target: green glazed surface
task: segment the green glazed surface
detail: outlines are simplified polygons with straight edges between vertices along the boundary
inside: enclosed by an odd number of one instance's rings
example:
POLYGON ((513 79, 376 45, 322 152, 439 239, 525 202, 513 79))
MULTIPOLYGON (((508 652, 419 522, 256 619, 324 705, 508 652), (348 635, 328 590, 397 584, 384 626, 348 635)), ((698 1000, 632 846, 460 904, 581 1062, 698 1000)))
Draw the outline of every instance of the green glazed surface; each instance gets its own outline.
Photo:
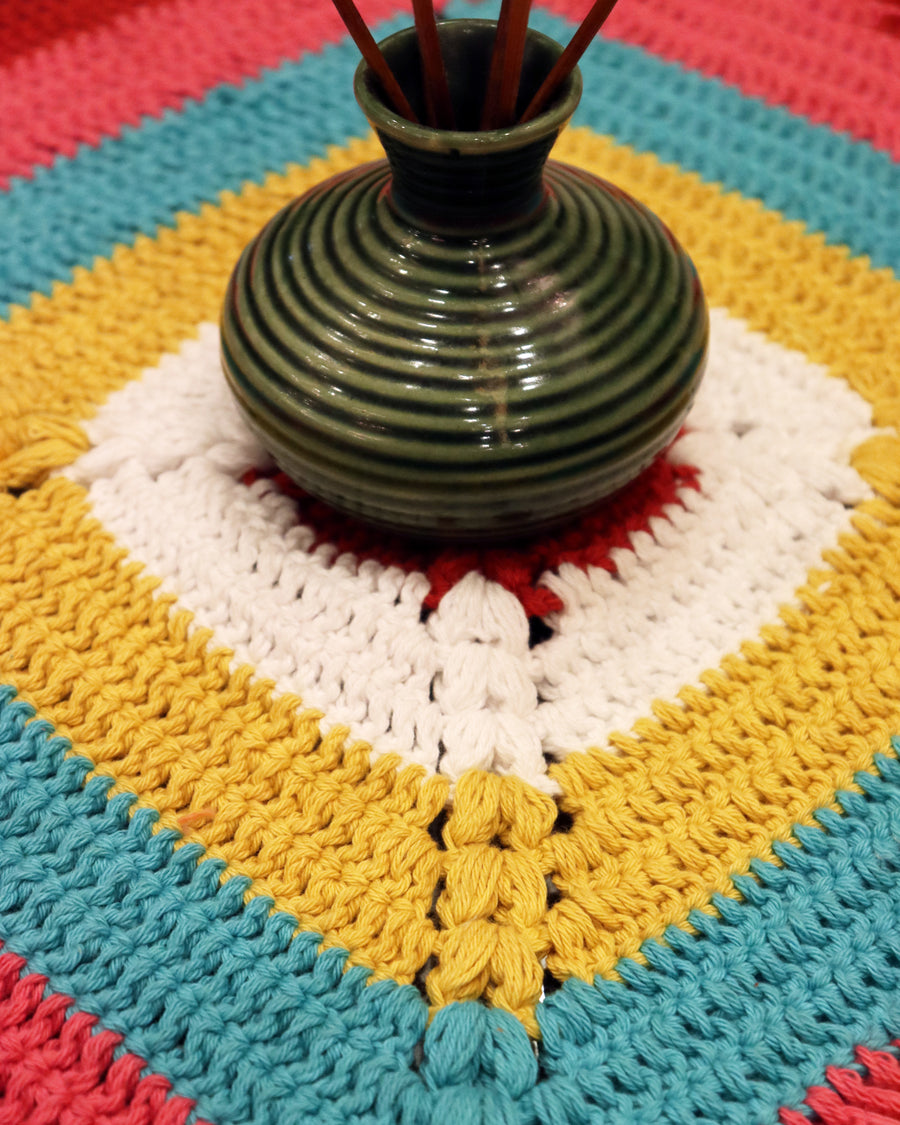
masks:
MULTIPOLYGON (((222 365, 241 409, 278 464, 305 489, 350 514, 398 531, 443 538, 502 539, 538 531, 587 508, 637 475, 676 434, 690 405, 705 364, 709 325, 703 295, 691 262, 656 216, 618 189, 582 171, 545 160, 550 147, 578 99, 579 79, 529 127, 522 144, 509 143, 515 129, 465 135, 412 126, 379 107, 377 92, 362 67, 356 90, 391 159, 361 167, 321 184, 277 215, 245 250, 231 279, 222 316, 222 365)), ((541 36, 535 83, 559 48, 541 36)))

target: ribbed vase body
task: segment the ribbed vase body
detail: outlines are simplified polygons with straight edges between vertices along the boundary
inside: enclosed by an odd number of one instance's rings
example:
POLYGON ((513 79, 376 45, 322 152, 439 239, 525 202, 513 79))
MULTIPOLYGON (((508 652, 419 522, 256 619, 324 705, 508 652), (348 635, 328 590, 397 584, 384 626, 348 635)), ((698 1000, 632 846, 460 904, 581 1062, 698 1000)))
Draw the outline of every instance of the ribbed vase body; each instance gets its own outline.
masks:
POLYGON ((659 220, 625 193, 587 173, 545 159, 562 124, 512 145, 507 130, 495 151, 486 133, 474 147, 420 144, 421 126, 408 144, 400 123, 381 132, 388 158, 324 182, 276 216, 246 248, 229 285, 222 318, 223 367, 243 413, 284 470, 307 491, 353 515, 398 531, 445 538, 502 539, 538 531, 585 509, 636 476, 675 435, 689 408, 704 366, 708 331, 705 302, 692 263, 659 220))

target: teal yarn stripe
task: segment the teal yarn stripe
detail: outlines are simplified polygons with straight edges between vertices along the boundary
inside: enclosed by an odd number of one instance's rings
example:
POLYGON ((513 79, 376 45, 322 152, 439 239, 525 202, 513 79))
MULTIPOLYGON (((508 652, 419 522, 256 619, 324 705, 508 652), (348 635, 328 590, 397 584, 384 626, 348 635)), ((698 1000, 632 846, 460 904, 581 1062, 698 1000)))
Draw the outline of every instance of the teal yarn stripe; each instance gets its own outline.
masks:
MULTIPOLYGON (((768 105, 760 98, 746 96, 734 87, 659 59, 641 49, 599 39, 591 45, 581 65, 584 75, 584 95, 572 121, 641 151, 654 153, 662 161, 699 174, 703 179, 760 201, 789 220, 799 220, 834 244, 847 245, 854 254, 869 256, 874 267, 889 267, 900 276, 900 167, 888 154, 782 108, 768 105)), ((573 26, 560 18, 536 11, 533 25, 552 37, 565 39, 573 26)))
MULTIPOLYGON (((109 257, 116 244, 132 244, 139 233, 154 235, 159 226, 172 225, 177 211, 197 212, 202 204, 295 161, 304 164, 333 144, 365 132, 365 123, 353 100, 351 83, 359 52, 347 41, 247 81, 242 87, 220 85, 201 101, 124 130, 122 136, 35 171, 33 180, 18 179, 0 201, 0 315, 6 315, 10 303, 27 304, 34 291, 49 293, 54 280, 69 280, 76 265, 90 267, 96 256, 109 257)), ((633 47, 599 39, 584 58, 585 94, 575 120, 586 126, 751 197, 862 255, 900 274, 900 165, 871 147, 760 101, 633 47)), ((532 25, 565 40, 572 23, 536 10, 532 25)), ((450 14, 489 14, 492 7, 455 2, 450 14)), ((400 18, 376 29, 381 36, 409 21, 400 18)))
MULTIPOLYGON (((36 168, 31 179, 15 178, 8 192, 0 194, 0 317, 8 317, 10 304, 28 305, 34 291, 50 295, 54 281, 70 281, 75 266, 91 267, 95 257, 109 257, 117 244, 132 245, 140 233, 153 237, 160 226, 173 226, 178 211, 197 213, 205 202, 216 203, 223 190, 239 191, 246 181, 261 182, 269 171, 281 171, 290 163, 304 165, 331 146, 365 134, 368 127, 352 96, 352 79, 360 57, 355 45, 348 39, 261 74, 238 87, 227 83, 214 88, 200 101, 188 100, 180 111, 168 109, 158 118, 145 118, 139 127, 124 125, 120 137, 107 139, 97 147, 81 146, 74 157, 59 157, 52 166, 36 168)), ((389 34, 410 22, 402 18, 381 23, 378 34, 389 34)))
POLYGON ((733 880, 744 901, 714 896, 719 918, 696 911, 689 917, 699 937, 670 926, 664 944, 653 940, 641 947, 650 968, 625 960, 617 966, 624 982, 598 981, 592 986, 573 981, 548 1000, 541 1014, 546 1079, 537 1094, 539 1118, 549 1120, 581 1102, 590 1108, 567 1119, 650 1125, 659 1122, 694 1122, 757 1125, 777 1122, 779 1106, 800 1107, 808 1087, 824 1082, 826 1065, 851 1066, 855 1045, 885 1048, 900 1032, 900 763, 894 757, 877 756, 878 775, 862 773, 854 778, 866 794, 839 793, 843 816, 826 809, 816 814, 821 828, 796 827, 797 844, 778 843, 773 848, 782 865, 753 862, 752 875, 733 880))
POLYGON ((0 939, 79 1006, 125 1037, 125 1046, 171 1080, 177 1092, 196 1099, 198 1115, 216 1123, 385 1122, 391 1118, 385 1100, 401 1099, 420 1083, 408 1066, 428 1015, 417 992, 390 984, 366 988, 367 972, 356 968, 343 972, 347 953, 336 949, 317 955, 320 936, 294 933, 297 921, 283 914, 270 915, 271 901, 260 898, 243 905, 249 880, 235 877, 220 885, 223 863, 210 859, 199 863, 203 851, 189 844, 175 851, 173 832, 152 833, 156 815, 147 809, 132 810, 129 796, 108 797, 109 779, 85 779, 92 765, 83 757, 64 758, 70 745, 42 721, 27 722, 33 709, 12 699, 12 689, 0 688, 0 939))
POLYGON ((470 1002, 439 1011, 426 1033, 426 1006, 414 989, 387 982, 368 984, 364 969, 344 970, 346 953, 333 949, 318 955, 319 937, 295 931, 295 922, 260 898, 243 903, 247 880, 219 881, 223 866, 191 845, 175 850, 176 834, 153 830, 155 815, 121 794, 108 799, 109 780, 88 777, 90 762, 66 755, 70 745, 7 688, 0 688, 0 939, 76 1003, 125 1036, 125 1045, 197 1102, 197 1114, 221 1124, 500 1125, 682 1125, 686 1122, 774 1125, 780 1105, 797 1105, 829 1064, 849 1064, 855 1044, 884 1048, 900 1031, 900 764, 881 756, 878 774, 857 777, 865 795, 841 794, 844 815, 820 813, 821 828, 797 829, 798 845, 778 845, 782 867, 761 863, 737 883, 745 900, 716 899, 720 916, 691 915, 699 937, 671 928, 662 942, 643 946, 650 967, 620 962, 622 982, 568 983, 541 1006, 540 1070, 525 1032, 513 1017, 470 1002), (424 1060, 414 1066, 416 1044, 424 1033, 424 1060))

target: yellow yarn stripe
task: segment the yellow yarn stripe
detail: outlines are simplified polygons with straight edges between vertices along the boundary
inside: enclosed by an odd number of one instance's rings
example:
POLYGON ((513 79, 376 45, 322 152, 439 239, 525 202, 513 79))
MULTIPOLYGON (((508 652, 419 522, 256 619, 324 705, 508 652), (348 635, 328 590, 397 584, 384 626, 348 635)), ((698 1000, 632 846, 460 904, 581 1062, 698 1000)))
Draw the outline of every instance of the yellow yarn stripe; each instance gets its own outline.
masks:
POLYGON ((320 739, 317 714, 303 709, 297 697, 273 695, 247 665, 229 672, 230 652, 211 647, 209 630, 190 630, 190 614, 172 610, 173 598, 154 594, 156 586, 90 515, 85 490, 60 477, 16 498, 0 494, 0 682, 13 684, 102 774, 116 779, 114 792, 129 791, 160 812, 162 825, 181 830, 227 864, 227 875, 242 874, 254 879, 251 894, 272 896, 277 908, 294 913, 303 928, 324 931, 327 943, 364 951, 363 961, 400 979, 411 980, 432 940, 433 926, 428 917, 441 863, 426 829, 445 802, 447 784, 440 778, 425 779, 419 766, 398 770, 398 758, 388 755, 372 765, 366 744, 346 745, 346 731, 336 729, 320 739))
MULTIPOLYGON (((162 229, 156 239, 141 237, 133 248, 119 247, 110 261, 98 261, 93 271, 79 269, 72 284, 58 284, 50 298, 36 294, 32 309, 15 308, 11 321, 0 326, 0 350, 6 359, 0 381, 5 413, 0 422, 0 485, 22 488, 74 459, 87 445, 78 425, 109 393, 193 334, 201 320, 217 319, 227 274, 242 247, 273 212, 319 179, 381 154, 379 145, 370 138, 330 152, 329 158, 246 187, 241 194, 223 193, 221 206, 206 205, 199 215, 180 215, 176 229, 162 229)), ((895 327, 900 320, 900 287, 889 270, 871 271, 864 259, 852 259, 843 248, 825 247, 823 237, 805 235, 800 223, 786 223, 756 202, 702 183, 698 178, 581 129, 562 134, 554 157, 596 171, 643 199, 667 221, 695 259, 711 303, 725 307, 777 340, 832 368, 874 404, 876 425, 900 426, 900 348, 895 327)))
POLYGON ((772 859, 771 841, 789 839, 793 824, 813 824, 813 810, 833 806, 835 789, 855 789, 853 774, 872 768, 874 752, 891 753, 889 738, 900 729, 900 514, 885 502, 873 502, 836 547, 823 552, 832 569, 815 570, 799 593, 804 609, 784 608, 781 623, 763 628, 761 640, 751 640, 700 678, 707 690, 690 686, 679 693, 684 705, 656 703, 655 716, 636 723, 636 737, 614 737, 621 758, 600 749, 571 756, 553 773, 567 794, 562 806, 576 817, 573 832, 546 841, 559 888, 566 896, 550 919, 550 968, 589 979, 594 973, 609 973, 622 953, 634 954, 643 938, 661 934, 668 923, 682 924, 690 908, 707 909, 712 891, 732 895, 731 875, 747 872, 751 858, 772 859))
POLYGON ((162 824, 179 829, 254 882, 251 893, 264 895, 383 975, 408 982, 432 954, 438 962, 426 981, 433 1005, 482 995, 517 1014, 532 1031, 543 958, 561 976, 610 972, 619 956, 636 954, 641 941, 707 904, 712 890, 730 893, 729 877, 757 856, 771 858, 770 846, 851 782, 900 726, 900 515, 886 504, 877 505, 884 522, 864 516, 804 591, 807 613, 792 611, 776 626, 704 678, 709 692, 686 688, 683 708, 667 703, 639 727, 643 741, 621 740, 621 759, 601 751, 574 755, 554 771, 566 790, 563 807, 576 816, 572 832, 554 835, 554 802, 517 779, 470 773, 460 781, 440 854, 426 831, 446 797, 446 783, 384 757, 371 766, 365 745, 344 746, 338 730, 319 741, 315 717, 291 697, 273 697, 245 666, 229 674, 227 653, 210 649, 208 631, 189 632, 189 614, 177 612, 89 515, 82 488, 57 478, 19 498, 0 497, 0 680, 12 683, 106 775, 161 813, 162 824), (549 874, 565 897, 548 912, 544 876, 549 874), (428 918, 433 891, 442 877, 446 884, 438 902, 439 932, 428 918))
POLYGON ((0 487, 24 488, 41 480, 51 471, 72 462, 89 444, 78 422, 92 415, 96 407, 113 391, 195 335, 201 321, 217 320, 228 275, 245 244, 272 214, 315 183, 336 172, 382 155, 378 143, 371 139, 331 151, 327 161, 320 160, 282 176, 270 175, 263 186, 249 185, 239 194, 223 192, 220 206, 205 205, 198 215, 182 213, 174 229, 161 228, 155 240, 141 235, 133 247, 119 246, 110 260, 98 260, 91 271, 78 267, 72 284, 55 284, 51 298, 37 293, 30 308, 15 307, 8 323, 0 323, 0 353, 5 357, 0 376, 0 396, 4 407, 0 422, 0 487))
MULTIPOLYGON (((243 874, 264 894, 383 974, 407 981, 434 955, 426 986, 434 1005, 481 995, 517 1014, 532 1032, 543 957, 558 976, 610 973, 616 960, 731 885, 729 879, 833 798, 900 727, 900 443, 887 434, 858 448, 853 463, 884 497, 863 506, 854 527, 802 593, 807 612, 793 612, 704 678, 707 690, 685 689, 682 707, 662 703, 633 738, 619 738, 620 759, 601 750, 574 755, 554 770, 576 824, 569 834, 553 834, 554 804, 515 779, 472 774, 459 783, 441 854, 424 830, 445 799, 445 785, 383 759, 370 768, 365 747, 342 748, 337 733, 317 744, 313 715, 293 713, 297 700, 273 699, 247 668, 228 674, 226 655, 207 649, 207 633, 187 634, 187 621, 122 559, 103 530, 84 521, 84 493, 59 480, 0 506, 0 525, 10 529, 0 549, 0 678, 14 682, 102 770, 243 874), (437 931, 427 915, 439 878, 444 878, 437 931), (546 875, 564 892, 562 902, 547 910, 546 875)), ((231 261, 269 214, 317 179, 377 154, 373 142, 359 142, 326 162, 249 189, 112 258, 16 316, 0 335, 20 379, 1 393, 14 404, 0 467, 10 485, 30 484, 75 457, 86 442, 77 424, 108 394, 215 315, 231 261)), ((665 218, 696 260, 711 301, 841 374, 871 402, 878 425, 900 425, 900 282, 749 201, 575 129, 560 142, 556 156, 596 171, 636 194, 665 218)))

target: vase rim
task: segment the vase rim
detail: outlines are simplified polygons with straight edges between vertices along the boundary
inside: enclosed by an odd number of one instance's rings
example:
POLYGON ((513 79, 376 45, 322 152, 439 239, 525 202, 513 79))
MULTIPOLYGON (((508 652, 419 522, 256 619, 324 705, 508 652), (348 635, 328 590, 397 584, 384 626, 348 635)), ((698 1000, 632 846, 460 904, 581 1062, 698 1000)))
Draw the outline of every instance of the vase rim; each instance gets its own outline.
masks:
MULTIPOLYGON (((574 69, 549 107, 526 123, 490 130, 447 130, 411 121, 397 113, 384 100, 377 78, 364 59, 357 68, 354 79, 355 96, 368 121, 377 132, 414 148, 432 151, 471 155, 489 151, 493 153, 522 147, 560 132, 574 113, 582 94, 582 78, 579 68, 574 69)), ((415 42, 417 37, 416 28, 411 26, 380 40, 379 47, 387 56, 415 42)), ((442 32, 456 28, 496 28, 496 21, 480 19, 456 19, 444 21, 439 25, 442 32)), ((558 56, 563 50, 562 46, 550 37, 530 27, 527 32, 528 40, 539 43, 558 56)))

